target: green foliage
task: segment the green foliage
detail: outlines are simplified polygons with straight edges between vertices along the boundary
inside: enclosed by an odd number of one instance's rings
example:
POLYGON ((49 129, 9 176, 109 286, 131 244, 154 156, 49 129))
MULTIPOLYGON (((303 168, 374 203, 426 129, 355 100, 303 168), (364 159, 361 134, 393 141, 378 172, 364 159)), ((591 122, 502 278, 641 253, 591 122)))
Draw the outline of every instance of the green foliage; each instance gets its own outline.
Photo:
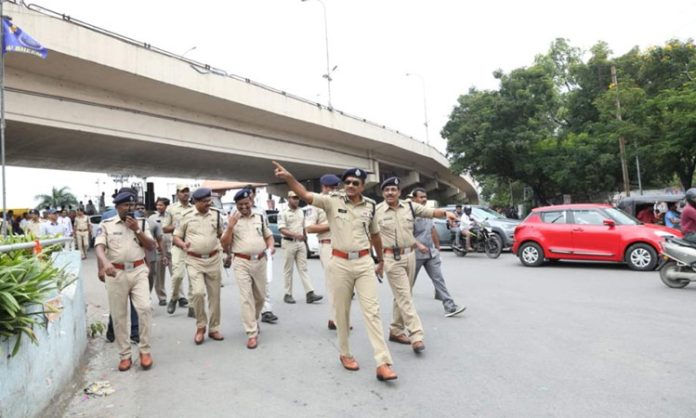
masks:
POLYGON ((69 187, 66 186, 59 189, 52 187, 51 194, 39 194, 34 197, 41 202, 35 208, 40 209, 48 207, 56 208, 61 207, 67 207, 69 206, 76 207, 78 203, 77 198, 73 194, 69 192, 69 187))
POLYGON ((105 332, 106 328, 106 325, 102 322, 100 321, 96 321, 89 324, 89 336, 90 338, 94 338, 97 336, 101 335, 105 332))

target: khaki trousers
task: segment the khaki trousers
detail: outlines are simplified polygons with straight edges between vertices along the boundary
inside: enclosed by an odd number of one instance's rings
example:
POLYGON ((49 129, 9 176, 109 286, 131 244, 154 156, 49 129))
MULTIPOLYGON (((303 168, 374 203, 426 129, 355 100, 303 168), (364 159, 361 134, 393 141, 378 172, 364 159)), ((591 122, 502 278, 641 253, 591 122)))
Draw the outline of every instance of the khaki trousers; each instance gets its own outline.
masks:
POLYGON ((138 316, 140 342, 138 346, 140 353, 150 353, 150 331, 152 311, 148 286, 148 269, 144 263, 129 272, 117 269, 117 275, 113 277, 107 275, 105 280, 110 310, 114 326, 115 341, 118 348, 121 359, 131 358, 130 330, 129 319, 130 315, 129 302, 129 296, 138 316))
POLYGON ((412 295, 412 289, 414 281, 415 264, 416 264, 415 252, 411 251, 409 254, 403 255, 399 261, 394 260, 393 254, 384 254, 385 266, 385 272, 394 296, 393 305, 393 321, 390 328, 390 333, 394 335, 410 334, 411 342, 423 341, 423 330, 421 321, 416 311, 412 295))
POLYGON ((307 250, 304 242, 283 240, 282 243, 282 247, 285 253, 284 268, 284 287, 286 295, 292 295, 293 268, 294 264, 297 264, 297 268, 304 288, 305 294, 314 291, 312 284, 308 274, 307 263, 307 250))
POLYGON ((335 307, 334 303, 333 292, 330 286, 331 282, 328 273, 328 264, 331 257, 331 251, 332 251, 330 243, 320 243, 320 260, 325 276, 326 290, 327 298, 330 311, 329 315, 329 319, 335 321, 335 307))
MULTIPOLYGON (((176 300, 183 296, 183 289, 181 289, 182 284, 186 270, 185 262, 186 254, 183 250, 177 247, 172 247, 172 257, 171 261, 172 271, 171 275, 172 281, 172 287, 171 300, 176 300)), ((189 287, 188 292, 188 299, 191 299, 192 295, 192 287, 190 278, 188 282, 189 287)))
POLYGON ((377 281, 374 270, 374 263, 371 257, 366 256, 353 260, 348 260, 335 256, 331 256, 328 266, 327 272, 333 292, 333 298, 335 306, 336 322, 340 353, 344 356, 352 357, 349 344, 349 323, 352 294, 354 289, 356 290, 367 331, 369 339, 373 349, 374 358, 378 366, 384 364, 392 364, 392 359, 384 338, 381 318, 380 317, 377 287, 377 281))
POLYGON ((240 297, 241 316, 245 332, 249 338, 258 335, 258 320, 263 308, 265 296, 266 278, 266 257, 259 260, 246 260, 235 256, 233 262, 234 274, 238 285, 240 297))
MULTIPOLYGON (((169 270, 170 276, 172 276, 171 243, 171 239, 166 237, 166 234, 163 240, 162 256, 159 257, 156 265, 156 273, 154 287, 155 292, 159 300, 167 300, 165 285, 166 271, 169 270), (163 257, 166 257, 169 261, 167 266, 163 265, 163 257)), ((183 293, 180 288, 179 293, 180 297, 183 297, 183 293)))
POLYGON ((209 332, 214 332, 219 331, 220 323, 220 297, 222 258, 219 252, 214 257, 207 259, 202 259, 191 256, 186 256, 186 264, 188 276, 192 287, 191 300, 191 305, 195 312, 197 328, 204 328, 207 324, 209 332), (206 290, 208 298, 208 309, 210 314, 210 318, 206 315, 205 302, 206 290))
POLYGON ((86 257, 86 253, 89 248, 89 231, 77 231, 76 234, 77 245, 82 257, 86 257))

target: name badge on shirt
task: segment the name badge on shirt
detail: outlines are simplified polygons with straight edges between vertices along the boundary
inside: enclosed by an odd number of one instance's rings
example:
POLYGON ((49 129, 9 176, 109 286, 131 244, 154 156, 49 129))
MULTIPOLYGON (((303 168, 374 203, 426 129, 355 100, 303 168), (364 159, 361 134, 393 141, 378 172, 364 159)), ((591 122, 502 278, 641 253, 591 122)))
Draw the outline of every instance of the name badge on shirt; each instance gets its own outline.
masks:
POLYGON ((349 212, 345 209, 340 209, 339 207, 338 212, 341 213, 347 213, 349 212))

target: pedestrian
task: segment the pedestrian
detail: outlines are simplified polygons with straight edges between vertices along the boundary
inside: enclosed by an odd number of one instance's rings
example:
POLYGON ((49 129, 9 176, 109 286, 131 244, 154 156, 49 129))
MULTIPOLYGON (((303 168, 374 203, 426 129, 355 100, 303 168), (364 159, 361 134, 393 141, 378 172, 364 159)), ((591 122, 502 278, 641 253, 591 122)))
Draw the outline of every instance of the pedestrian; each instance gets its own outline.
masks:
POLYGON ((306 237, 304 229, 304 212, 299 206, 299 198, 292 190, 288 194, 288 207, 280 215, 278 224, 279 230, 282 236, 282 247, 285 253, 284 270, 284 302, 290 304, 295 303, 292 293, 293 269, 296 264, 306 296, 306 302, 309 304, 322 299, 323 297, 315 294, 307 269, 307 256, 306 237))
POLYGON ((145 255, 144 249, 153 249, 156 244, 149 232, 141 229, 139 222, 130 215, 134 208, 136 194, 126 191, 116 195, 113 200, 118 216, 102 221, 100 231, 95 243, 97 256, 101 262, 100 274, 105 275, 109 304, 114 324, 116 342, 120 350, 120 361, 118 369, 125 372, 132 366, 130 342, 128 340, 127 304, 129 296, 137 313, 139 324, 139 340, 140 364, 143 369, 148 370, 153 363, 150 351, 151 310, 147 278, 148 270, 144 259, 145 255))
POLYGON ((345 170, 341 179, 345 187, 343 191, 326 195, 309 192, 282 166, 274 161, 275 175, 286 181, 292 191, 308 203, 326 211, 331 233, 332 256, 329 263, 328 274, 333 281, 332 288, 334 298, 341 364, 345 369, 354 371, 359 369, 359 365, 349 349, 349 322, 352 293, 356 290, 377 366, 376 377, 380 381, 397 379, 397 375, 391 368, 393 361, 384 338, 377 291, 376 275, 381 276, 384 266, 383 253, 378 224, 375 218, 375 202, 363 195, 367 173, 358 167, 345 170), (375 249, 377 256, 377 266, 370 257, 371 245, 375 249))
MULTIPOLYGON (((188 317, 195 318, 194 310, 189 305, 188 299, 182 296, 183 292, 181 286, 186 272, 185 259, 186 255, 184 251, 175 246, 172 249, 172 256, 171 260, 172 270, 172 289, 167 311, 170 315, 174 313, 178 304, 182 308, 189 307, 188 312, 188 317)), ((180 184, 176 186, 177 202, 169 206, 167 209, 169 216, 164 219, 162 225, 164 233, 173 233, 176 227, 181 224, 182 217, 184 212, 192 208, 189 201, 190 191, 189 186, 184 184, 180 184)), ((188 292, 188 297, 191 298, 192 290, 191 282, 189 277, 188 283, 189 287, 188 292)))
POLYGON ((135 206, 135 212, 136 218, 141 224, 141 228, 149 231, 156 242, 156 247, 146 251, 146 258, 149 270, 148 277, 149 289, 151 293, 156 279, 157 271, 157 266, 159 260, 163 238, 163 230, 161 225, 147 216, 147 212, 145 204, 139 200, 135 206))
POLYGON ((26 233, 33 239, 39 238, 41 234, 40 229, 42 222, 37 209, 33 209, 29 211, 30 215, 30 219, 26 226, 26 233))
POLYGON ((88 202, 86 206, 85 207, 85 213, 89 216, 96 214, 96 210, 95 206, 92 201, 93 200, 88 200, 88 202))
MULTIPOLYGON (((431 219, 420 217, 416 217, 414 228, 414 235, 416 239, 416 266, 411 285, 411 290, 418 276, 419 271, 424 267, 434 286, 436 299, 441 300, 444 308, 446 317, 452 317, 459 314, 464 311, 467 307, 457 305, 449 293, 446 283, 441 270, 440 245, 438 233, 431 219)), ((412 201, 418 204, 425 205, 428 199, 427 192, 422 188, 417 188, 412 191, 412 201)))
POLYGON ((190 302, 194 311, 196 320, 196 332, 194 338, 195 344, 199 345, 203 343, 207 325, 209 338, 220 342, 224 338, 220 331, 220 294, 222 259, 222 249, 219 239, 223 230, 223 220, 219 211, 212 208, 212 190, 208 188, 198 188, 192 195, 194 206, 188 210, 183 212, 180 222, 173 234, 173 245, 182 250, 185 255, 185 263, 192 290, 190 302), (207 291, 209 318, 206 313, 205 304, 206 293, 207 291))
POLYGON ((384 249, 384 269, 394 296, 393 305, 393 319, 390 329, 389 340, 402 344, 410 344, 414 352, 418 354, 425 350, 425 345, 423 341, 423 327, 413 301, 412 289, 415 278, 416 259, 415 255, 416 239, 414 235, 414 225, 416 217, 429 218, 437 217, 455 221, 455 215, 442 209, 436 209, 428 208, 420 204, 401 200, 401 179, 397 177, 390 177, 382 182, 381 187, 384 201, 376 207, 376 216, 384 249))
POLYGON ((89 218, 85 214, 83 209, 79 208, 77 210, 77 215, 75 218, 75 234, 77 241, 77 246, 81 254, 82 260, 86 259, 86 254, 89 248, 90 243, 91 229, 91 224, 89 218))
POLYGON ((39 236, 49 236, 53 237, 58 235, 63 237, 67 237, 68 232, 64 224, 58 222, 58 211, 55 209, 47 209, 47 221, 40 224, 39 231, 39 236))
POLYGON ((30 211, 26 211, 28 212, 23 213, 20 220, 18 225, 19 229, 22 234, 26 234, 28 223, 29 222, 31 218, 30 211))
POLYGON ((262 311, 265 299, 267 280, 267 257, 275 252, 275 248, 273 236, 263 216, 252 212, 252 201, 250 197, 253 193, 248 189, 242 189, 235 194, 234 199, 237 211, 233 212, 228 218, 228 224, 220 240, 223 248, 231 248, 234 257, 233 262, 234 275, 238 285, 240 296, 241 317, 247 338, 246 348, 253 349, 257 347, 259 330, 258 321, 262 311))
MULTIPOLYGON (((57 221, 63 225, 65 231, 64 236, 67 237, 74 238, 74 231, 72 221, 68 215, 68 211, 64 206, 58 213, 57 221)), ((65 249, 72 251, 75 243, 73 239, 65 243, 65 249)))
MULTIPOLYGON (((331 281, 327 273, 328 265, 331 254, 331 235, 328 221, 326 213, 323 209, 308 205, 307 210, 305 231, 308 233, 316 233, 320 248, 320 260, 325 276, 325 284, 329 307, 329 311, 328 330, 336 330, 335 315, 335 308, 332 295, 331 285, 331 281)), ((321 193, 325 195, 336 191, 340 182, 340 178, 333 174, 325 174, 320 179, 321 189, 321 193)))
MULTIPOLYGON (((159 301, 159 306, 167 306, 167 296, 165 286, 166 271, 169 270, 170 277, 172 276, 171 261, 172 233, 163 233, 161 244, 159 248, 159 252, 156 265, 156 273, 154 285, 155 293, 159 301)), ((161 226, 167 222, 172 223, 167 219, 171 216, 167 211, 170 201, 166 198, 161 197, 156 200, 156 211, 149 218, 150 221, 156 223, 161 226)))

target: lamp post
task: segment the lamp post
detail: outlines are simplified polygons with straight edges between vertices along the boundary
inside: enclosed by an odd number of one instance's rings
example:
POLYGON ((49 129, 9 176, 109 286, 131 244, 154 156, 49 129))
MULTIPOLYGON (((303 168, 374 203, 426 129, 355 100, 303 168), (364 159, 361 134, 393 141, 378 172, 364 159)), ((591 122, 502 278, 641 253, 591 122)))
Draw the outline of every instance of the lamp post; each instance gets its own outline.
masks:
POLYGON ((425 80, 423 76, 419 74, 415 73, 406 73, 405 76, 413 76, 419 78, 421 82, 423 95, 424 120, 425 133, 426 137, 426 144, 429 145, 429 128, 428 121, 426 91, 425 80))
MULTIPOLYGON (((332 72, 336 70, 337 66, 331 68, 330 63, 329 50, 328 27, 327 12, 325 4, 322 0, 315 0, 320 3, 323 9, 324 25, 325 44, 326 66, 326 73, 322 77, 327 80, 328 102, 328 108, 332 109, 331 96, 331 86, 332 78, 331 76, 332 72)), ((301 0, 303 3, 309 0, 301 0)))
POLYGON ((183 53, 182 52, 181 56, 183 59, 186 55, 187 54, 197 49, 197 46, 192 46, 192 47, 188 49, 183 53))

